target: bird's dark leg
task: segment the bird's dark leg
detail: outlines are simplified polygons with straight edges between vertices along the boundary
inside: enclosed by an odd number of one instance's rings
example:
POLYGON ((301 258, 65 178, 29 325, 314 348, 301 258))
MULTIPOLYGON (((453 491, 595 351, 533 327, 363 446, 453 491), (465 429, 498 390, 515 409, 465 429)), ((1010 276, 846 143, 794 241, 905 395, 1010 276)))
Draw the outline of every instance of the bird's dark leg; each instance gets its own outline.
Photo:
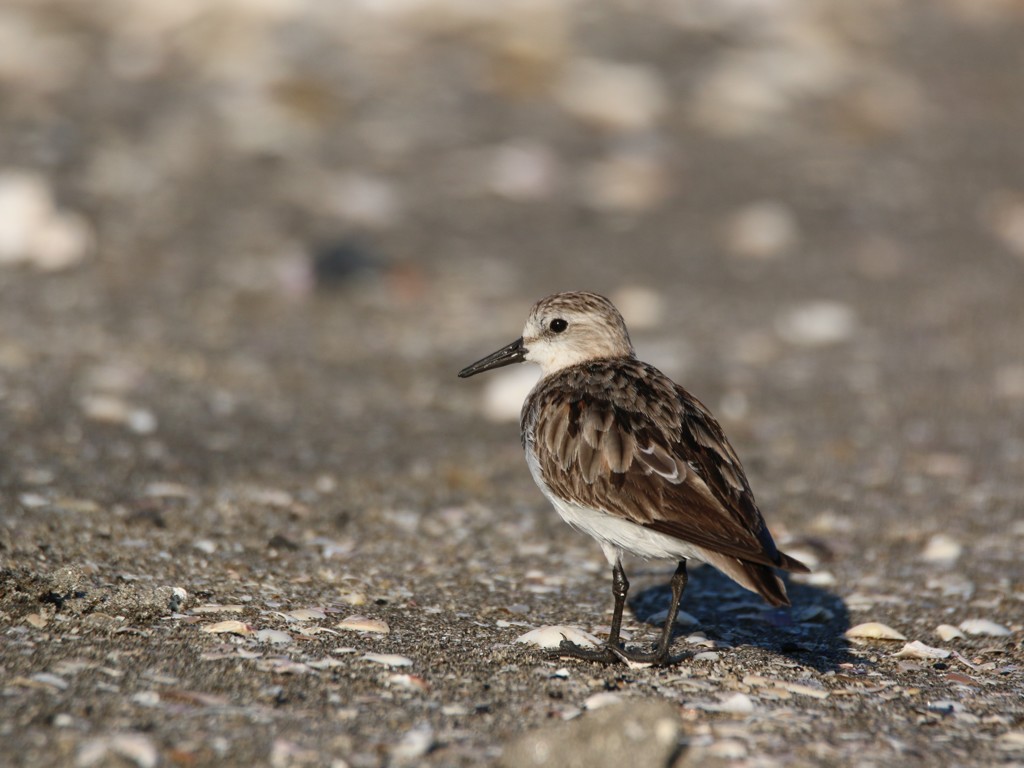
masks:
POLYGON ((614 603, 613 616, 608 640, 603 647, 592 649, 582 647, 566 639, 562 641, 555 655, 559 657, 569 657, 604 663, 613 663, 623 658, 623 651, 620 646, 620 639, 622 616, 629 587, 629 583, 620 561, 617 560, 613 567, 613 591, 614 603))
POLYGON ((596 649, 584 648, 568 640, 563 640, 555 654, 560 657, 569 657, 605 663, 611 663, 619 660, 628 662, 663 665, 670 661, 669 648, 682 596, 688 581, 688 577, 685 560, 680 560, 671 581, 671 603, 656 649, 649 653, 635 652, 628 651, 621 647, 620 638, 622 615, 629 587, 629 583, 620 562, 616 562, 613 568, 613 594, 615 602, 611 627, 608 640, 604 647, 596 649))
POLYGON ((626 661, 641 663, 648 663, 659 666, 668 663, 670 659, 669 650, 672 634, 677 616, 682 595, 688 582, 688 577, 685 560, 680 560, 671 581, 671 603, 659 641, 654 651, 649 653, 633 652, 628 652, 622 649, 614 650, 615 655, 626 661))
POLYGON ((680 560, 672 577, 672 601, 669 605, 669 614, 665 619, 665 625, 662 629, 662 636, 657 642, 657 646, 652 653, 637 653, 630 657, 633 662, 648 662, 659 666, 669 663, 669 645, 672 641, 672 632, 676 627, 676 618, 679 614, 679 601, 683 599, 683 592, 686 588, 686 582, 690 580, 686 572, 686 560, 680 560))
POLYGON ((612 649, 618 649, 620 645, 620 636, 623 611, 629 588, 629 583, 621 563, 618 559, 613 568, 613 591, 614 603, 613 616, 607 646, 612 649))

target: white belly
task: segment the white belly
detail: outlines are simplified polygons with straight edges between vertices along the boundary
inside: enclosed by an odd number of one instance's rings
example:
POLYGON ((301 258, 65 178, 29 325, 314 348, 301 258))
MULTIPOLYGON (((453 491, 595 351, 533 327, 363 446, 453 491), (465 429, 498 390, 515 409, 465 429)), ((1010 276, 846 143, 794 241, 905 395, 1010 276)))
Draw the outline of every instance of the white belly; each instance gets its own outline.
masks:
POLYGON ((552 493, 542 478, 540 468, 531 450, 526 450, 527 462, 534 480, 562 518, 572 527, 585 533, 597 540, 610 564, 614 565, 624 552, 646 559, 702 559, 700 549, 680 539, 660 533, 625 519, 597 510, 581 506, 561 498, 552 493))

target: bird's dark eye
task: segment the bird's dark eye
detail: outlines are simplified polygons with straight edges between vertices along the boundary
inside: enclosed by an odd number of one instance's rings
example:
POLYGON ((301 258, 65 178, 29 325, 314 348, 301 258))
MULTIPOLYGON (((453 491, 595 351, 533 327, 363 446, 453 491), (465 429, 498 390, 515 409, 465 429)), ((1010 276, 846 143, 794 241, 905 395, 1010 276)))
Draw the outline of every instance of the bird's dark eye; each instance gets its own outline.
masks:
POLYGON ((561 318, 556 318, 551 321, 549 325, 550 330, 556 333, 561 333, 566 329, 568 325, 567 321, 561 318))

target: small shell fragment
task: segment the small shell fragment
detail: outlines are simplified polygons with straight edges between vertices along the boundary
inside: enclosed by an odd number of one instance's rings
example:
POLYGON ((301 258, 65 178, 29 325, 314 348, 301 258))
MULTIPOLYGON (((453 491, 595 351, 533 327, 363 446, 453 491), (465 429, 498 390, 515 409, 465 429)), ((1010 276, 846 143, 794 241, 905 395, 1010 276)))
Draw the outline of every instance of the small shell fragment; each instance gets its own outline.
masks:
POLYGON ((45 686, 59 690, 65 690, 69 687, 69 683, 63 678, 57 675, 49 673, 41 672, 32 675, 30 679, 40 686, 45 686))
POLYGON ((877 622, 867 622, 852 627, 845 632, 845 636, 849 638, 862 639, 901 640, 908 639, 901 633, 887 625, 877 622))
POLYGON ((808 574, 801 574, 803 583, 819 587, 830 587, 835 586, 838 582, 836 577, 831 571, 821 570, 808 574))
POLYGON ((1017 730, 1015 731, 1009 731, 1001 735, 998 740, 998 744, 1001 749, 1008 751, 1024 751, 1024 730, 1017 730))
MULTIPOLYGON (((700 623, 698 619, 691 614, 683 610, 679 610, 676 617, 675 624, 678 626, 694 626, 700 623)), ((668 610, 667 608, 650 615, 647 620, 647 623, 658 626, 663 626, 668 616, 668 610)))
POLYGON ((427 682, 421 677, 404 673, 396 673, 389 676, 388 681, 389 685, 410 690, 416 690, 425 691, 429 689, 427 682))
POLYGON ((775 324, 776 332, 783 340, 796 346, 807 347, 822 347, 845 341, 854 336, 858 323, 856 314, 850 306, 832 300, 818 300, 796 305, 778 317, 775 324))
POLYGON ((960 623, 959 628, 968 635, 977 635, 993 637, 1009 636, 1011 633, 1007 627, 986 619, 969 619, 960 623))
POLYGON ((580 629, 561 625, 546 625, 530 631, 516 638, 515 642, 529 644, 548 649, 558 649, 563 640, 567 640, 581 646, 594 647, 600 645, 600 641, 594 636, 580 629))
POLYGON ((160 753, 150 739, 142 734, 129 732, 107 737, 91 739, 82 744, 76 756, 75 768, 87 768, 126 762, 139 768, 155 768, 160 761, 160 753), (117 756, 125 760, 117 760, 117 756))
POLYGON ((907 644, 894 656, 898 658, 929 659, 943 659, 947 658, 951 655, 950 651, 943 649, 929 646, 919 641, 913 641, 907 644))
POLYGON ((340 629, 351 631, 370 633, 386 634, 390 633, 390 626, 384 621, 379 619, 375 619, 360 615, 348 616, 335 626, 340 629))
POLYGON ((720 660, 721 654, 715 651, 706 651, 697 654, 692 657, 692 661, 699 662, 714 662, 720 660))
POLYGON ((44 628, 48 624, 46 617, 38 613, 32 613, 25 618, 25 622, 35 628, 40 629, 44 628))
POLYGON ((326 618, 326 613, 320 609, 312 608, 303 608, 285 612, 283 615, 288 619, 300 622, 315 620, 321 620, 326 618))
POLYGON ((203 626, 201 631, 216 634, 227 633, 241 635, 248 635, 253 633, 252 628, 242 621, 234 620, 227 620, 203 626))
POLYGON ((779 688, 793 694, 811 697, 817 699, 823 699, 828 698, 832 692, 824 688, 802 683, 787 681, 779 681, 775 684, 779 688))
POLYGON ((755 708, 755 703, 750 697, 740 691, 723 698, 720 702, 698 705, 704 710, 715 712, 738 714, 749 714, 753 712, 755 708))
POLYGON ((425 724, 413 728, 406 732, 398 743, 391 748, 391 762, 398 765, 415 764, 421 764, 421 760, 431 749, 435 742, 434 731, 430 726, 425 724))
POLYGON ((623 698, 617 694, 609 691, 604 691, 593 694, 583 701, 583 707, 588 710, 595 710, 604 707, 623 703, 623 698))
POLYGON ((254 634, 258 641, 278 645, 286 645, 294 642, 293 637, 288 633, 281 630, 271 629, 261 629, 254 634))
POLYGON ((813 605, 796 612, 793 617, 795 621, 802 623, 825 623, 831 620, 834 616, 833 612, 824 606, 817 605, 813 605))
POLYGON ((955 639, 965 639, 965 634, 958 628, 948 624, 941 624, 935 630, 936 634, 944 641, 949 641, 955 639))
POLYGON ((401 655, 391 654, 365 653, 361 658, 364 660, 390 667, 405 667, 413 665, 412 659, 401 655))
POLYGON ((949 535, 939 533, 931 537, 920 556, 923 561, 932 563, 945 564, 953 564, 962 554, 963 546, 949 535))

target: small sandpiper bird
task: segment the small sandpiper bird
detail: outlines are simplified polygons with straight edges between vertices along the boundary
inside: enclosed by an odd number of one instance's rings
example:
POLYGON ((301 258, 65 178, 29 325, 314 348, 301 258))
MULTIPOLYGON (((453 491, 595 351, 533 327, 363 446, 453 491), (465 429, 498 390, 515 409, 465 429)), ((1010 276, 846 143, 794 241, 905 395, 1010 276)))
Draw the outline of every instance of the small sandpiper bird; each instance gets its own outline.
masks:
POLYGON ((741 585, 757 593, 774 606, 790 605, 784 585, 774 569, 807 573, 807 566, 778 550, 756 504, 739 460, 715 418, 698 400, 651 365, 637 360, 622 316, 608 299, 590 292, 566 292, 543 298, 532 307, 521 338, 458 372, 461 378, 526 360, 540 365, 542 376, 525 401, 521 413, 522 440, 532 478, 567 523, 597 539, 612 567, 614 612, 606 645, 592 650, 563 639, 557 655, 608 663, 624 661, 662 665, 670 661, 669 646, 687 576, 686 561, 691 558, 712 564, 741 585), (652 652, 627 651, 620 643, 622 614, 629 586, 620 558, 627 552, 640 557, 679 561, 671 583, 671 605, 657 645, 652 652))

